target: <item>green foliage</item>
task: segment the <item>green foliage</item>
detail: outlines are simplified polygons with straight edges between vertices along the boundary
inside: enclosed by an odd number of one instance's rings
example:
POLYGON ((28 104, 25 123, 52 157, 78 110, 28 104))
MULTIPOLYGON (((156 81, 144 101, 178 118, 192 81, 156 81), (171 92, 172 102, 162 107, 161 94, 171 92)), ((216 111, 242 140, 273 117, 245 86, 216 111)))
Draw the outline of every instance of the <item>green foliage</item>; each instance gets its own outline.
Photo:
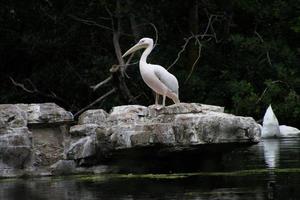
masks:
POLYGON ((230 85, 232 96, 232 97, 234 112, 238 114, 253 115, 253 113, 258 114, 257 104, 258 98, 257 94, 255 93, 254 88, 251 83, 247 82, 243 80, 243 81, 238 82, 238 81, 231 82, 231 87, 230 85))

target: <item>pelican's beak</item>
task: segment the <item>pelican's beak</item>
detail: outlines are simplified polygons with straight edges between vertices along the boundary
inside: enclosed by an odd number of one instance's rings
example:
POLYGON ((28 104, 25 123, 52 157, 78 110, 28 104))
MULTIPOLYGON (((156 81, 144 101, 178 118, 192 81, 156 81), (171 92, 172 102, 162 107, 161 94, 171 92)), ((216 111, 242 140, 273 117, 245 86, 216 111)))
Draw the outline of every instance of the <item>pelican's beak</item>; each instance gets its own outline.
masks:
POLYGON ((132 47, 127 51, 124 53, 122 57, 124 57, 140 49, 148 47, 144 44, 137 43, 137 44, 132 47))

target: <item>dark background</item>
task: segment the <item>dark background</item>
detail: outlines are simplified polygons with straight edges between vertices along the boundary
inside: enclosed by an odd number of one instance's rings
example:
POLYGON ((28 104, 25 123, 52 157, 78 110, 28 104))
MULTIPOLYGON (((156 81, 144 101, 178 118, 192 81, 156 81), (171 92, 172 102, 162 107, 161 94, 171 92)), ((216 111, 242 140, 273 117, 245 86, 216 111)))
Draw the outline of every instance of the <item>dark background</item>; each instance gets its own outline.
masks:
MULTIPOLYGON (((281 124, 293 125, 300 128, 300 48, 300 0, 238 0, 224 1, 192 0, 188 1, 170 0, 119 0, 106 1, 102 0, 30 0, 26 1, 8 0, 0 2, 0 103, 26 103, 53 102, 75 113, 109 91, 116 86, 112 81, 94 92, 90 87, 109 77, 111 66, 121 64, 116 56, 113 35, 118 31, 118 43, 123 53, 142 37, 151 37, 155 39, 156 32, 151 23, 155 26, 158 32, 158 44, 148 59, 150 63, 159 64, 167 68, 174 62, 183 45, 188 42, 180 57, 170 70, 178 78, 180 86, 180 99, 184 102, 197 102, 225 106, 226 110, 235 114, 251 116, 258 120, 262 118, 267 106, 271 104, 281 124), (199 58, 199 47, 202 47, 199 58)), ((102 108, 108 110, 113 106, 131 103, 146 105, 154 104, 153 92, 142 82, 137 64, 127 68, 124 80, 134 100, 124 97, 123 93, 118 91, 95 104, 94 108, 102 108)), ((137 61, 140 55, 138 52, 131 62, 137 61)))

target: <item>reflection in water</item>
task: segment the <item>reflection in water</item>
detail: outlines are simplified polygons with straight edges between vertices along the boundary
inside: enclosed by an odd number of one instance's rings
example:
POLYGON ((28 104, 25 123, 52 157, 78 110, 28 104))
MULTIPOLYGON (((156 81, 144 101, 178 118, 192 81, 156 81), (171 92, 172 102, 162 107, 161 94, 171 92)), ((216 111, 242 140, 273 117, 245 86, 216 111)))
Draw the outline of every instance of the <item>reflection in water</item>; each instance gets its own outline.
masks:
POLYGON ((279 156, 280 144, 278 139, 266 139, 262 141, 263 145, 264 155, 265 162, 268 168, 274 168, 278 167, 279 161, 279 156))
MULTIPOLYGON (((300 174, 289 172, 288 168, 300 168, 300 138, 291 138, 287 139, 267 139, 258 144, 245 149, 238 150, 227 155, 225 159, 220 159, 219 162, 225 172, 232 171, 264 169, 273 169, 264 173, 244 175, 213 175, 189 176, 185 178, 169 178, 167 173, 164 178, 150 178, 114 177, 106 178, 104 176, 99 179, 85 179, 81 177, 47 178, 35 179, 5 180, 0 180, 0 200, 54 200, 58 199, 63 200, 108 200, 112 199, 117 200, 139 200, 178 199, 183 200, 190 199, 194 200, 211 199, 228 199, 232 200, 247 199, 300 199, 300 194, 298 190, 300 187, 300 174), (284 174, 275 172, 279 167, 287 170, 284 174)), ((195 162, 201 162, 202 158, 193 160, 195 162)), ((193 169, 195 173, 198 170, 193 169)))
MULTIPOLYGON (((283 168, 291 168, 300 166, 299 161, 299 157, 300 153, 299 148, 299 138, 280 138, 282 139, 276 138, 278 139, 265 139, 261 141, 260 146, 262 143, 263 147, 264 158, 266 165, 266 167, 270 169, 283 168)), ((279 195, 278 189, 281 187, 277 176, 273 170, 268 173, 267 192, 267 199, 277 199, 279 195)))
MULTIPOLYGON (((280 141, 277 139, 264 139, 264 140, 260 142, 263 144, 263 148, 264 158, 266 165, 267 168, 274 169, 278 167, 279 167, 279 156, 280 148, 280 141)), ((275 198, 276 196, 276 174, 272 171, 270 171, 268 176, 267 189, 267 198, 270 200, 275 198)))

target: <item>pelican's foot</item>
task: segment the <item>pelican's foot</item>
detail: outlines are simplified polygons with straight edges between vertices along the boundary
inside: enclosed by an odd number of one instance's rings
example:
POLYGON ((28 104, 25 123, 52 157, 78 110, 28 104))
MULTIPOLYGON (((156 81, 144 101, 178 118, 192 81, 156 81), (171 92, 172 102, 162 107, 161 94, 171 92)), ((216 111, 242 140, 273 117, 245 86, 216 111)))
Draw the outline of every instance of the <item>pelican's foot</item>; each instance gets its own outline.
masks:
POLYGON ((160 110, 164 108, 166 106, 155 104, 153 107, 154 109, 159 111, 160 110))

